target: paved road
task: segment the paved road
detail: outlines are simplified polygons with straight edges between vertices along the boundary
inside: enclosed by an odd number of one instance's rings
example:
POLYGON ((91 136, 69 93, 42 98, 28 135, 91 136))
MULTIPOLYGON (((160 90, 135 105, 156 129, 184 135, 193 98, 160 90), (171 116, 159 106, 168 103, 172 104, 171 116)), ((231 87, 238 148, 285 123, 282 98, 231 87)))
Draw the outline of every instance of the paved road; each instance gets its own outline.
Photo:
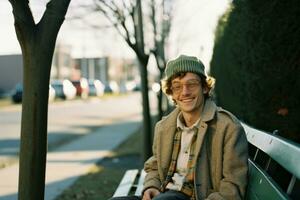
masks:
MULTIPOLYGON (((85 101, 79 100, 54 103, 49 105, 48 124, 48 143, 50 150, 54 147, 75 138, 91 133, 97 128, 118 121, 118 120, 134 116, 142 118, 141 96, 139 92, 131 94, 118 97, 110 97, 102 99, 94 99, 85 101)), ((20 136, 21 106, 14 106, 6 108, 0 108, 0 167, 9 162, 15 162, 18 158, 20 136)), ((152 107, 155 107, 155 99, 152 94, 152 107)))

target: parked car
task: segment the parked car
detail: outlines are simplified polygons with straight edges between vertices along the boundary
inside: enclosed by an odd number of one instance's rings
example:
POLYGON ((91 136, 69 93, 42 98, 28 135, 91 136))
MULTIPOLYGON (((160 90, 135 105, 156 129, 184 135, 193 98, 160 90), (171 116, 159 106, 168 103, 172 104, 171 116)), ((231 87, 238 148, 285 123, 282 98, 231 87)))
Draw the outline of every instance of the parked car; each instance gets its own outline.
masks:
POLYGON ((86 78, 82 78, 79 80, 73 80, 71 81, 74 86, 75 86, 76 90, 76 95, 81 97, 83 98, 87 98, 89 93, 89 84, 86 78))
POLYGON ((89 96, 103 96, 104 92, 104 88, 105 88, 104 84, 99 80, 95 79, 97 80, 90 79, 88 82, 89 86, 89 96))
POLYGON ((113 93, 120 93, 120 88, 117 82, 115 81, 111 81, 109 84, 110 88, 111 88, 113 93))
POLYGON ((140 83, 138 83, 135 81, 128 81, 128 83, 127 81, 125 85, 127 90, 128 91, 140 91, 141 89, 140 83))
MULTIPOLYGON (((22 102, 23 88, 23 84, 21 83, 17 83, 15 87, 11 96, 13 102, 16 103, 20 103, 22 102)), ((48 99, 49 101, 53 101, 55 97, 55 92, 54 88, 50 85, 49 86, 49 95, 48 99)))
POLYGON ((105 85, 104 83, 104 93, 109 94, 113 93, 113 91, 111 87, 107 82, 105 85))
POLYGON ((21 103, 22 101, 23 90, 23 86, 22 83, 17 83, 12 93, 11 97, 13 102, 16 103, 21 103))
POLYGON ((118 84, 119 93, 124 94, 128 92, 125 82, 120 82, 119 86, 118 84))
POLYGON ((53 101, 55 99, 56 93, 55 95, 55 90, 51 85, 50 83, 49 86, 49 99, 48 97, 49 101, 53 101))
POLYGON ((66 80, 52 80, 51 82, 51 86, 54 88, 55 92, 57 98, 66 99, 71 99, 75 98, 76 94, 76 89, 73 85, 69 80, 65 79, 66 80))
POLYGON ((141 84, 136 84, 134 88, 133 87, 133 91, 141 91, 141 84))
POLYGON ((2 91, 4 90, 0 88, 0 99, 4 97, 5 95, 4 91, 2 91))

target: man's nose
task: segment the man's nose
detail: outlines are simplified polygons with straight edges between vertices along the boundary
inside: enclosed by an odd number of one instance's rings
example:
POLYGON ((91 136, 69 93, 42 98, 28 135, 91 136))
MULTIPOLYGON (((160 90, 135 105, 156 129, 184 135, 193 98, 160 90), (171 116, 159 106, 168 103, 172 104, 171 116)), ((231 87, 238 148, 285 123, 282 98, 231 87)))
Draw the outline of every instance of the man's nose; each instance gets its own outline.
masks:
POLYGON ((187 85, 183 84, 182 87, 182 94, 189 94, 190 92, 190 90, 187 85))

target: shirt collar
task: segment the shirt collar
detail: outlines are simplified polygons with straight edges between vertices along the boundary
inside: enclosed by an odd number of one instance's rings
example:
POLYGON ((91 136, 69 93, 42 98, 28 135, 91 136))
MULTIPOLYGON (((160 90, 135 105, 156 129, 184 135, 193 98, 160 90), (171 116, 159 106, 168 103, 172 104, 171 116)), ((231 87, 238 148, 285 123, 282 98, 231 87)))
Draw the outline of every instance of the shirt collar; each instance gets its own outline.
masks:
POLYGON ((187 127, 185 126, 183 117, 182 112, 180 112, 177 117, 177 129, 182 130, 189 130, 194 129, 196 128, 197 130, 197 127, 200 122, 200 116, 199 118, 191 127, 187 127))

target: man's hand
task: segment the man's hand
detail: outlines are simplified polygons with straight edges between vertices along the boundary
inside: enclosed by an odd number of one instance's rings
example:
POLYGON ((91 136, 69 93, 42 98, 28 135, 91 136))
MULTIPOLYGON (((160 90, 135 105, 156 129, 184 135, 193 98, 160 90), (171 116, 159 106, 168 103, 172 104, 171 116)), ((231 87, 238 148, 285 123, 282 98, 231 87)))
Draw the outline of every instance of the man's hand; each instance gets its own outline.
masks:
POLYGON ((160 192, 158 189, 154 188, 149 188, 145 190, 143 196, 142 200, 151 200, 151 199, 161 193, 160 192))

